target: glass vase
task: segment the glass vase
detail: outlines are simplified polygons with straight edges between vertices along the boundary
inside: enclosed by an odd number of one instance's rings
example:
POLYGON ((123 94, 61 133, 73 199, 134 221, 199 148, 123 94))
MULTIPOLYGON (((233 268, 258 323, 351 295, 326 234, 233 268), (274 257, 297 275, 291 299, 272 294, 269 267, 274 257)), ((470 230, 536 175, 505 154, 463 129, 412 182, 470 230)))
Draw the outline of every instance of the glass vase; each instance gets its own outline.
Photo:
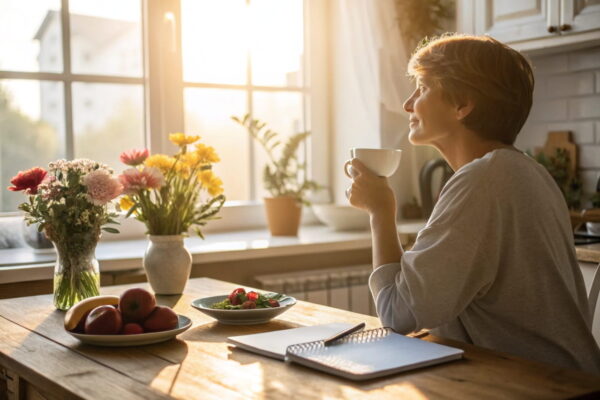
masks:
POLYGON ((60 310, 67 310, 82 299, 99 295, 100 279, 98 262, 95 256, 95 250, 100 235, 96 232, 72 234, 67 238, 54 238, 53 243, 57 253, 57 257, 54 274, 54 306, 60 310))

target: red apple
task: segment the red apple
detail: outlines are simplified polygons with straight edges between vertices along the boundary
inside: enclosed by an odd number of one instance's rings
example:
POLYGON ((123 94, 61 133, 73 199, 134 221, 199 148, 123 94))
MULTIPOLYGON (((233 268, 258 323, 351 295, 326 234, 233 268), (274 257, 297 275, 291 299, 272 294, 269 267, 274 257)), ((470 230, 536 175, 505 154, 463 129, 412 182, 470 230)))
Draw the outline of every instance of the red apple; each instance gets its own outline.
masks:
POLYGON ((121 313, 111 305, 104 305, 94 308, 88 315, 85 324, 85 334, 105 335, 117 334, 121 331, 122 323, 121 313))
POLYGON ((87 317, 91 311, 90 309, 89 311, 85 312, 82 317, 79 321, 77 325, 72 331, 76 333, 85 333, 85 325, 87 317))
POLYGON ((144 331, 141 325, 137 323, 128 323, 124 325, 121 333, 125 335, 134 334, 139 334, 144 333, 144 331))
POLYGON ((141 288, 135 288, 127 290, 120 295, 119 308, 122 314, 123 318, 126 322, 135 322, 140 323, 146 319, 152 312, 156 306, 156 301, 154 295, 147 291, 141 288))
POLYGON ((146 332, 153 332, 169 330, 174 329, 178 326, 178 317, 176 313, 170 308, 165 306, 157 306, 144 322, 143 327, 146 332))

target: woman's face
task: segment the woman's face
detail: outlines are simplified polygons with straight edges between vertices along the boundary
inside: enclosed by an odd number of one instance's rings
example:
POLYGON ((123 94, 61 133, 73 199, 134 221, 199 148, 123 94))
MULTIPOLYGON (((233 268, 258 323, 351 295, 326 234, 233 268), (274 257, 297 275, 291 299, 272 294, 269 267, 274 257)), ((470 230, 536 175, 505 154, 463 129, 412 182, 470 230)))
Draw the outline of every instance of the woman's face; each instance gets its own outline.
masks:
POLYGON ((405 111, 409 113, 409 139, 412 144, 419 145, 433 145, 440 148, 440 144, 443 144, 455 130, 461 122, 457 118, 456 111, 456 107, 444 98, 443 98, 441 86, 424 77, 418 77, 416 80, 416 89, 405 102, 403 106, 405 111))

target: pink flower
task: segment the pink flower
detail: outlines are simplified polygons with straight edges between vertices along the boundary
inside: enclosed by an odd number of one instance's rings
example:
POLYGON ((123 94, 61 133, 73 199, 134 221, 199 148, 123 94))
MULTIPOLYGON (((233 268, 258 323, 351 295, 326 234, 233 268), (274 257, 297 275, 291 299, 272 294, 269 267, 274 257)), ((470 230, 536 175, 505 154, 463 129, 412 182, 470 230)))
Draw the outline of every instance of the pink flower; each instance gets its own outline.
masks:
POLYGON ((124 187, 123 192, 125 194, 133 194, 144 189, 157 189, 163 186, 165 182, 164 176, 158 168, 154 167, 144 167, 141 171, 135 168, 131 168, 123 171, 123 174, 119 176, 120 181, 124 187))
POLYGON ((149 154, 148 149, 133 149, 128 151, 124 152, 120 155, 120 159, 124 164, 132 166, 136 166, 141 164, 148 158, 149 154))
POLYGON ((35 167, 25 171, 20 171, 16 176, 12 178, 10 182, 13 186, 9 186, 7 190, 16 191, 20 191, 24 190, 25 194, 32 195, 37 195, 38 187, 42 182, 47 175, 47 171, 39 167, 35 167))
POLYGON ((83 183, 87 188, 87 200, 96 205, 101 206, 112 200, 121 194, 123 186, 117 179, 113 178, 107 170, 98 169, 87 174, 83 179, 83 183))

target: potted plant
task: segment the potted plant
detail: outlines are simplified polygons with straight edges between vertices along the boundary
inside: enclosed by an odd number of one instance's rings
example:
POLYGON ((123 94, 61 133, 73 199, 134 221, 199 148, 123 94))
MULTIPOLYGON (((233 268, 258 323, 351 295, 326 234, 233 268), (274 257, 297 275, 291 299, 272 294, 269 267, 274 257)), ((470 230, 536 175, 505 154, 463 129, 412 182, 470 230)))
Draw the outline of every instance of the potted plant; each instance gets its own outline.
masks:
POLYGON ((203 239, 200 227, 216 217, 225 201, 221 180, 212 172, 212 164, 220 160, 213 148, 197 142, 200 136, 188 136, 181 133, 169 134, 169 140, 179 147, 178 152, 172 156, 161 154, 150 155, 147 149, 129 151, 121 154, 121 161, 132 167, 122 172, 120 178, 125 196, 120 200, 120 208, 127 211, 126 217, 133 216, 146 225, 150 243, 143 260, 143 265, 150 284, 156 294, 181 294, 188 280, 191 270, 191 255, 184 245, 183 239, 189 229, 193 229, 203 239), (188 146, 195 143, 195 149, 191 150, 188 146))
POLYGON ((309 205, 306 195, 308 191, 320 189, 319 185, 314 181, 307 179, 306 164, 297 158, 297 151, 301 143, 308 138, 311 132, 299 132, 282 141, 281 135, 269 129, 265 123, 251 118, 248 113, 241 118, 232 115, 233 120, 246 128, 251 137, 260 144, 265 151, 269 160, 263 171, 263 180, 264 186, 271 196, 264 198, 267 222, 272 236, 296 236, 300 224, 302 205, 309 205))

